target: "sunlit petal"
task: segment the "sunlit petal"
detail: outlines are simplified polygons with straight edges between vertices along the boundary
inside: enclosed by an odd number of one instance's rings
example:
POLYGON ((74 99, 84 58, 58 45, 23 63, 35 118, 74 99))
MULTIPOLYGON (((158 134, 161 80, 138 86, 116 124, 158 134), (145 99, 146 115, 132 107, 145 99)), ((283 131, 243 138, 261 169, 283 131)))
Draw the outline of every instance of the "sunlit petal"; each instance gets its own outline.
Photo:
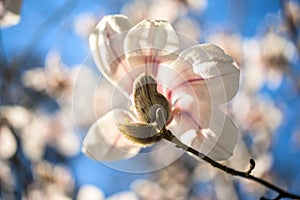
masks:
POLYGON ((110 81, 115 84, 130 70, 130 68, 124 59, 124 54, 123 45, 125 36, 127 32, 131 27, 131 23, 127 17, 123 15, 110 15, 102 18, 102 19, 98 24, 93 34, 91 34, 89 40, 90 46, 94 60, 97 66, 103 75, 110 81))
POLYGON ((125 36, 124 46, 124 50, 128 61, 132 67, 142 66, 145 72, 156 76, 157 70, 160 63, 164 62, 168 62, 176 57, 175 52, 177 52, 179 48, 179 41, 178 37, 176 33, 172 27, 167 21, 159 20, 143 20, 127 32, 129 33, 125 36))
POLYGON ((128 120, 133 120, 126 111, 120 109, 116 109, 109 112, 94 123, 88 132, 85 138, 84 138, 82 150, 85 154, 92 158, 96 160, 105 161, 109 161, 130 158, 134 156, 139 152, 140 148, 136 145, 131 142, 132 141, 127 140, 121 132, 116 126, 116 122, 124 122, 128 120))
POLYGON ((230 56, 226 55, 223 50, 216 46, 211 44, 202 44, 191 47, 185 50, 180 54, 178 58, 170 67, 178 73, 181 77, 174 78, 173 81, 172 86, 174 90, 180 89, 180 88, 192 85, 197 91, 197 88, 204 91, 208 91, 211 98, 212 104, 218 104, 223 103, 231 99, 236 93, 238 89, 239 85, 239 76, 240 72, 238 67, 230 56))
POLYGON ((234 148, 236 144, 238 137, 238 130, 237 128, 230 118, 229 118, 221 111, 217 108, 213 107, 212 110, 212 117, 210 122, 209 127, 198 130, 194 130, 194 132, 187 132, 181 136, 182 141, 196 149, 215 160, 223 160, 227 159, 232 156, 234 148))
POLYGON ((141 55, 139 52, 142 51, 143 55, 147 56, 155 54, 158 56, 163 56, 175 52, 179 49, 179 40, 177 35, 173 28, 167 21, 159 20, 143 20, 131 29, 129 30, 124 42, 124 49, 127 56, 132 56, 136 54, 141 55))
POLYGON ((173 116, 174 116, 173 120, 175 124, 177 134, 175 135, 179 136, 187 131, 192 129, 199 130, 209 127, 211 116, 211 106, 210 99, 205 97, 205 95, 200 91, 198 92, 193 90, 193 88, 185 88, 185 90, 178 90, 173 93, 172 97, 173 109, 173 116))

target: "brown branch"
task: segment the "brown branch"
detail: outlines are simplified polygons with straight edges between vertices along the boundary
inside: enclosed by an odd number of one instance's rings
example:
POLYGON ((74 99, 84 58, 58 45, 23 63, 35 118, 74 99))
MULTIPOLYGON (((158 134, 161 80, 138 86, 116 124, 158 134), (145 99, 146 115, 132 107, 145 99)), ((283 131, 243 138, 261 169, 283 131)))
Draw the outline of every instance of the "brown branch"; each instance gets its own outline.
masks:
POLYGON ((247 172, 236 170, 234 169, 221 164, 200 152, 188 146, 183 143, 177 138, 174 136, 170 130, 163 129, 162 131, 162 135, 163 135, 165 139, 176 145, 176 147, 183 149, 183 150, 193 154, 194 155, 209 163, 214 167, 219 169, 231 175, 240 177, 251 180, 260 184, 268 188, 277 192, 278 192, 278 196, 275 199, 287 198, 300 200, 300 196, 290 193, 275 185, 263 179, 254 176, 250 174, 253 169, 254 169, 255 165, 255 163, 253 159, 250 160, 250 165, 249 170, 245 171, 247 172))

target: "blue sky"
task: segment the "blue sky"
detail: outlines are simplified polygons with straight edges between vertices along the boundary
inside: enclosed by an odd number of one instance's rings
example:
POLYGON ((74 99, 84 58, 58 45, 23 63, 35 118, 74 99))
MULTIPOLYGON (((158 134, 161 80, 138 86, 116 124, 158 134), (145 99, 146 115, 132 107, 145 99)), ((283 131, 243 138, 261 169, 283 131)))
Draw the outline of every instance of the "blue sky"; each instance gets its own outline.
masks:
MULTIPOLYGON (((21 15, 22 19, 19 25, 1 30, 1 37, 4 49, 4 54, 8 62, 12 62, 18 55, 26 55, 25 60, 30 62, 33 57, 38 57, 43 61, 50 50, 56 50, 61 53, 63 62, 71 67, 84 62, 89 53, 88 41, 76 35, 73 26, 77 16, 81 13, 93 13, 100 19, 103 15, 121 12, 120 11, 122 4, 130 2, 123 0, 102 1, 98 0, 75 0, 71 1, 61 0, 24 0, 21 15), (62 8, 63 5, 69 5, 62 8)), ((263 25, 274 18, 273 13, 279 12, 279 1, 269 0, 209 0, 209 6, 204 14, 192 13, 202 26, 204 34, 208 34, 221 27, 224 30, 237 33, 241 35, 245 38, 251 37, 258 33, 263 25), (237 5, 240 4, 240 9, 234 11, 232 5, 237 5)), ((279 176, 286 177, 295 182, 292 189, 297 192, 297 186, 300 182, 300 173, 298 167, 300 165, 299 152, 290 148, 290 142, 291 134, 297 129, 299 129, 299 112, 300 108, 299 95, 288 99, 284 99, 287 95, 293 89, 288 80, 276 91, 271 90, 267 86, 263 87, 260 92, 271 96, 274 101, 278 104, 290 103, 291 106, 284 115, 286 121, 275 134, 272 150, 275 159, 274 170, 279 176), (296 175, 298 179, 293 179, 296 175)), ((110 168, 100 163, 92 161, 80 154, 76 157, 68 160, 75 177, 77 181, 77 185, 90 184, 94 184, 102 189, 108 195, 128 188, 132 180, 145 177, 148 174, 130 174, 117 171, 110 168)), ((38 67, 36 66, 26 66, 29 67, 38 67)))

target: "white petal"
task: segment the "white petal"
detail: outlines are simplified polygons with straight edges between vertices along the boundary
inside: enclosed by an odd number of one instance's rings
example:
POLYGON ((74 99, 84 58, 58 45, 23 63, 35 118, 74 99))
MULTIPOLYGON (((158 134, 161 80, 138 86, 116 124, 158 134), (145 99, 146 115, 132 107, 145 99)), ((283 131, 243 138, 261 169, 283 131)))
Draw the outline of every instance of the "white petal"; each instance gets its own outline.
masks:
POLYGON ((215 160, 225 160, 233 155, 233 151, 237 141, 238 137, 238 130, 237 128, 230 118, 229 118, 221 111, 218 108, 214 107, 212 109, 212 116, 210 124, 208 128, 204 128, 197 131, 196 135, 195 133, 191 134, 191 132, 187 132, 181 137, 187 145, 190 145, 194 148, 198 150, 202 153, 215 160))
POLYGON ((102 117, 94 123, 88 132, 85 138, 84 138, 82 150, 85 154, 92 158, 96 160, 103 161, 110 161, 114 160, 125 159, 133 157, 139 152, 140 148, 136 145, 131 142, 132 141, 127 140, 117 127, 115 122, 121 123, 131 119, 128 113, 124 110, 118 109, 114 109, 116 110, 111 111, 102 117))
POLYGON ((124 44, 124 49, 127 55, 142 55, 138 52, 143 52, 143 55, 147 56, 155 54, 159 56, 164 56, 173 53, 179 49, 179 40, 177 35, 173 28, 167 21, 159 20, 143 20, 131 29, 128 33, 125 39, 124 44))
POLYGON ((182 135, 180 137, 181 142, 182 142, 187 145, 190 146, 191 146, 193 142, 197 136, 196 130, 192 129, 187 131, 182 135))
POLYGON ((198 87, 203 88, 203 90, 208 90, 213 104, 218 104, 226 102, 234 97, 239 87, 239 77, 240 71, 238 67, 234 61, 231 57, 225 54, 223 50, 216 46, 211 44, 203 44, 199 45, 196 45, 183 51, 179 56, 179 57, 170 67, 182 76, 185 82, 176 85, 175 90, 180 87, 188 85, 194 85, 198 87))
POLYGON ((193 103, 193 104, 188 106, 190 109, 190 111, 186 110, 181 110, 180 113, 174 115, 174 117, 172 121, 167 128, 171 130, 173 134, 177 136, 178 137, 180 137, 190 131, 193 130, 200 132, 203 128, 208 127, 208 126, 210 119, 210 109, 211 109, 210 105, 205 106, 204 104, 202 105, 192 106, 195 104, 193 103))
POLYGON ((127 60, 130 65, 130 67, 140 71, 151 75, 156 76, 161 63, 167 63, 173 61, 177 56, 176 52, 178 51, 179 47, 179 40, 177 34, 169 23, 165 21, 152 20, 144 20, 129 30, 124 42, 124 49, 127 60))
POLYGON ((102 18, 102 19, 98 24, 93 34, 91 34, 89 40, 90 46, 94 60, 97 66, 103 75, 115 85, 130 69, 130 68, 124 59, 124 51, 123 49, 124 39, 128 30, 132 27, 131 23, 127 17, 123 15, 110 15, 102 18))
POLYGON ((179 136, 185 133, 186 131, 194 129, 195 130, 201 130, 201 129, 209 127, 209 125, 211 117, 211 110, 212 104, 211 106, 210 101, 205 101, 199 100, 201 97, 201 92, 199 96, 199 94, 193 93, 189 91, 181 91, 181 93, 176 93, 179 97, 176 101, 175 107, 179 108, 179 113, 175 114, 174 118, 172 123, 176 124, 174 129, 176 129, 176 135, 179 136))
POLYGON ((222 111, 215 107, 213 107, 212 118, 212 120, 207 133, 204 132, 205 140, 202 148, 203 152, 204 153, 213 158, 217 160, 222 160, 227 159, 231 156, 233 155, 233 151, 237 141, 239 133, 238 129, 231 119, 225 115, 222 111))

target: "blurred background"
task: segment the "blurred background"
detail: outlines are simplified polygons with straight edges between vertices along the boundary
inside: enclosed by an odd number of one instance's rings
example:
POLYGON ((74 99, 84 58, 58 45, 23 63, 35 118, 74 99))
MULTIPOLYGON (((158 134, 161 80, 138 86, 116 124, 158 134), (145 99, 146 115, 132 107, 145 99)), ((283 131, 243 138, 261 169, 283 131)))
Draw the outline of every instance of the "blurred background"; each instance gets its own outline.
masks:
MULTIPOLYGON (((62 200, 77 199, 102 200, 100 199, 157 200, 173 199, 206 200, 240 199, 245 200, 258 199, 262 196, 274 198, 277 194, 254 183, 229 176, 205 164, 185 155, 166 168, 151 173, 135 174, 117 171, 101 163, 89 159, 80 152, 81 144, 77 134, 85 134, 93 121, 90 112, 84 109, 85 88, 88 81, 81 83, 82 94, 76 97, 82 99, 82 108, 75 111, 75 115, 81 116, 75 126, 72 109, 72 92, 80 65, 84 64, 88 66, 84 72, 92 80, 97 80, 99 75, 92 60, 87 58, 89 54, 88 36, 102 17, 109 14, 124 13, 134 24, 145 18, 169 20, 177 31, 201 43, 214 43, 223 48, 225 52, 235 58, 241 68, 241 84, 239 93, 232 101, 223 106, 239 127, 241 134, 233 157, 223 163, 236 169, 247 170, 250 158, 256 159, 256 167, 252 174, 266 179, 292 192, 300 194, 300 67, 299 59, 300 45, 300 1, 292 0, 134 0, 113 0, 109 1, 91 0, 0 0, 0 171, 0 200, 20 200, 51 199, 62 200)), ((100 103, 98 112, 105 112, 100 103)))

